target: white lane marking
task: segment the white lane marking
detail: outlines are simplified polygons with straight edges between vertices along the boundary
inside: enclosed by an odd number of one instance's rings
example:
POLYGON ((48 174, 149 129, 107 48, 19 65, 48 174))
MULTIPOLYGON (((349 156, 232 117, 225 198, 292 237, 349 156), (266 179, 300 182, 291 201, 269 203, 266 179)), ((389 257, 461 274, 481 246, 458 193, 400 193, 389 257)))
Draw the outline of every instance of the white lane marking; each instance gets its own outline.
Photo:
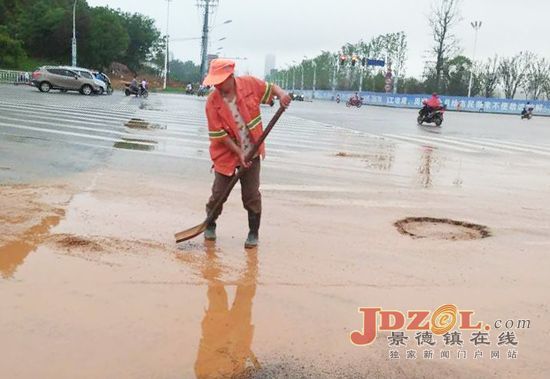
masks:
POLYGON ((463 148, 442 143, 424 140, 423 139, 410 137, 391 134, 385 134, 383 135, 396 140, 401 140, 418 145, 419 143, 425 145, 432 145, 441 147, 447 149, 454 150, 462 152, 471 153, 480 153, 481 147, 480 150, 475 150, 463 148))
POLYGON ((0 126, 19 129, 35 131, 47 133, 72 136, 106 141, 126 143, 130 143, 135 144, 149 146, 155 146, 158 144, 154 143, 137 141, 132 141, 121 139, 93 135, 56 130, 40 128, 27 126, 8 124, 0 121, 0 126))
MULTIPOLYGON (((505 146, 500 143, 484 142, 478 142, 479 145, 492 147, 495 148, 505 149, 509 151, 525 152, 529 153, 533 153, 546 156, 550 156, 550 152, 538 150, 534 147, 526 148, 510 146, 505 146)), ((464 139, 454 137, 458 140, 464 140, 464 139)))
MULTIPOLYGON (((511 141, 506 141, 498 140, 498 143, 505 145, 508 145, 516 147, 522 147, 541 151, 550 152, 550 147, 543 145, 532 145, 524 143, 520 143, 511 141)), ((484 142, 495 142, 495 140, 493 139, 481 138, 474 138, 472 139, 477 141, 484 142)))
POLYGON ((419 137, 431 141, 440 142, 446 144, 451 144, 461 146, 471 147, 488 150, 502 152, 510 152, 503 148, 499 148, 482 146, 479 144, 473 143, 466 139, 467 142, 458 141, 448 137, 444 138, 440 137, 427 136, 407 135, 405 136, 412 137, 419 137))

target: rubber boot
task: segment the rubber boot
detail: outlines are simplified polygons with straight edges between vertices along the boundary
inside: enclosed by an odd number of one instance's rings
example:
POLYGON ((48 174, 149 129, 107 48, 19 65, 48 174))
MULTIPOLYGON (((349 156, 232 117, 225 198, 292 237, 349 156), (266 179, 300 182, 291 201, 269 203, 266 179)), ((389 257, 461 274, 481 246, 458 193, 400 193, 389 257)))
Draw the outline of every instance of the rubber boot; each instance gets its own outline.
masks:
POLYGON ((216 239, 216 224, 215 222, 207 225, 207 227, 204 232, 204 236, 205 240, 210 241, 215 241, 216 239))
POLYGON ((261 213, 257 213, 248 212, 249 231, 248 236, 245 242, 245 249, 251 249, 257 247, 259 238, 259 230, 261 217, 261 213))

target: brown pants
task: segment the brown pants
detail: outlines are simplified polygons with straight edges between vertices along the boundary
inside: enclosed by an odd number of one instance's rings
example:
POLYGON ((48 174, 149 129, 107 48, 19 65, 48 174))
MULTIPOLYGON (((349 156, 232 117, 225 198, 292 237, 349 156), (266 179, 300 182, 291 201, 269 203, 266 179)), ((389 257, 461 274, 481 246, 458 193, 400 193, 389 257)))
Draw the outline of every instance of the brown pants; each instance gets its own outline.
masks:
MULTIPOLYGON (((254 159, 253 158, 251 167, 245 171, 244 175, 240 178, 242 199, 244 208, 250 213, 259 214, 261 213, 261 194, 259 190, 260 182, 260 158, 258 157, 254 159)), ((222 195, 227 186, 231 180, 233 176, 226 176, 217 172, 216 171, 214 182, 212 188, 212 194, 206 206, 207 214, 222 195)), ((214 222, 222 212, 223 206, 215 213, 214 222)), ((224 198, 223 203, 228 199, 224 198)))

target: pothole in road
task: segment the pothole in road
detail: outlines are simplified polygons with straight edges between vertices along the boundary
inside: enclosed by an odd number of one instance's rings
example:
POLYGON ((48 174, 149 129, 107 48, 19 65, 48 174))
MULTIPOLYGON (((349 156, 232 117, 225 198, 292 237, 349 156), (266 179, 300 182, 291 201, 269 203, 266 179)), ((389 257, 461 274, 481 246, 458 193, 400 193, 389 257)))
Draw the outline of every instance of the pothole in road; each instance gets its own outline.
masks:
POLYGON ((402 234, 410 236, 416 239, 425 238, 430 239, 449 240, 453 241, 464 240, 473 240, 486 238, 491 236, 490 228, 482 225, 459 221, 449 219, 445 219, 425 217, 411 217, 395 222, 394 224, 398 231, 402 234))

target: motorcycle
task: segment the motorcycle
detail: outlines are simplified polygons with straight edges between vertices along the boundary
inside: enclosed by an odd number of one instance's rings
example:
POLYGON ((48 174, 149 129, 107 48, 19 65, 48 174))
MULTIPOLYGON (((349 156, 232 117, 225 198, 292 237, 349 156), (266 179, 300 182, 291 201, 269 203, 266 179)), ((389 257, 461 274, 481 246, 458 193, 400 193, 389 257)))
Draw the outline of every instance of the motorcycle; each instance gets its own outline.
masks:
POLYGON ((424 123, 435 123, 436 126, 440 127, 443 122, 443 115, 446 110, 446 106, 444 105, 440 107, 429 111, 427 107, 423 107, 419 112, 419 115, 417 119, 418 125, 422 125, 424 123))
POLYGON ((149 93, 146 87, 144 87, 140 84, 138 88, 131 88, 130 83, 126 83, 125 86, 124 92, 126 96, 134 95, 145 98, 145 99, 148 98, 149 93))
POLYGON ((209 88, 204 86, 202 87, 200 87, 197 92, 197 96, 201 97, 206 96, 207 96, 209 92, 209 88))
POLYGON ((524 119, 530 120, 532 118, 533 114, 533 113, 532 109, 526 110, 528 109, 524 108, 521 113, 521 117, 522 121, 524 119))
POLYGON ((355 99, 351 98, 346 102, 346 106, 349 107, 355 107, 359 108, 363 105, 362 101, 363 99, 362 97, 358 99, 355 99))

